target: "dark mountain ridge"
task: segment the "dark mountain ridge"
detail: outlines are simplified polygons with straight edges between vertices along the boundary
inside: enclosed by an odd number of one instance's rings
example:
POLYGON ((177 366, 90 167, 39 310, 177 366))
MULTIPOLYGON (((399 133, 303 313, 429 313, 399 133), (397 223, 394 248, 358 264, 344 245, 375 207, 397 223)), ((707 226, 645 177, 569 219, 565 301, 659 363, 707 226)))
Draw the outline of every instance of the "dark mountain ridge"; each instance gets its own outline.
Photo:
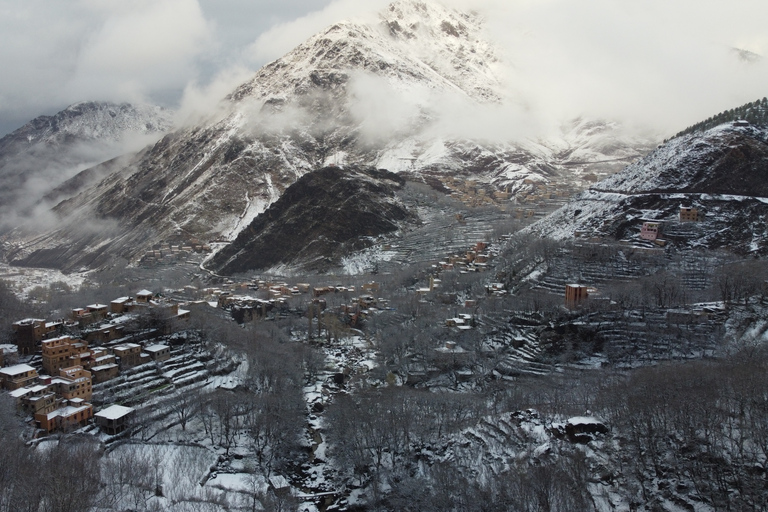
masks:
POLYGON ((352 251, 368 247, 378 236, 398 230, 406 222, 417 220, 394 195, 406 183, 402 177, 388 171, 369 168, 341 168, 332 166, 323 168, 306 174, 286 189, 282 196, 243 230, 232 243, 216 254, 206 265, 211 270, 226 275, 256 270, 265 270, 280 265, 299 266, 311 271, 323 271, 339 263, 340 258, 352 251))

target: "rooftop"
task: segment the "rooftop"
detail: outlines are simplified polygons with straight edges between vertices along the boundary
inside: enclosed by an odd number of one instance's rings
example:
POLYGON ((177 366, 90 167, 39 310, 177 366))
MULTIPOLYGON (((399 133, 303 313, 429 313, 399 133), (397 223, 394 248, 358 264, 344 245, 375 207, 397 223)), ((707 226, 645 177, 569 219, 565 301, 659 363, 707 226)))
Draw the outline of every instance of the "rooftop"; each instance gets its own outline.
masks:
POLYGON ((12 366, 5 368, 0 369, 0 373, 5 375, 12 376, 20 375, 30 371, 35 371, 34 367, 24 364, 20 364, 18 365, 12 366))
POLYGON ((71 416, 88 408, 88 406, 72 407, 74 406, 67 406, 56 410, 46 415, 47 419, 50 420, 58 416, 66 417, 71 416))
POLYGON ((117 405, 113 405, 99 412, 94 415, 96 417, 112 420, 118 419, 123 417, 133 412, 134 410, 133 408, 117 405))

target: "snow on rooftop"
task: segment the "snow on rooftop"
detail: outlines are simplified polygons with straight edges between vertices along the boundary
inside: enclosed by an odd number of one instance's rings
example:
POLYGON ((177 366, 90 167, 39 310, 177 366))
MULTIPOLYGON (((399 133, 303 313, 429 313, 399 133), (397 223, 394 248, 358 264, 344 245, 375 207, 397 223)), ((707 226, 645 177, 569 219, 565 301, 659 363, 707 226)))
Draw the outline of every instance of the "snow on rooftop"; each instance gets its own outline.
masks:
POLYGON ((33 391, 29 388, 22 387, 22 388, 17 389, 9 392, 9 395, 14 398, 20 398, 25 395, 33 391))
POLYGON ((568 419, 567 423, 573 425, 597 424, 603 424, 603 421, 595 417, 578 416, 580 417, 573 417, 568 419))
POLYGON ((14 376, 23 374, 30 371, 34 371, 34 368, 26 364, 20 364, 18 365, 12 366, 0 369, 0 373, 10 376, 14 376))
POLYGON ((29 318, 25 318, 27 319, 23 319, 13 323, 15 324, 13 325, 27 325, 35 323, 40 323, 45 321, 43 319, 29 318))
POLYGON ((95 366, 91 368, 92 372, 104 371, 105 370, 115 367, 119 366, 118 365, 114 363, 109 363, 107 364, 95 366))
POLYGON ((50 420, 58 416, 66 417, 71 416, 87 409, 89 406, 82 406, 78 407, 70 406, 66 406, 47 414, 46 417, 49 421, 50 420))
POLYGON ((152 292, 148 290, 144 289, 138 292, 137 291, 137 295, 143 295, 141 296, 148 295, 154 295, 153 292, 152 292))
POLYGON ((123 417, 133 412, 135 410, 132 408, 119 405, 113 405, 102 410, 94 415, 96 417, 103 418, 109 420, 115 420, 123 417))
POLYGON ((160 344, 155 344, 145 348, 144 351, 149 352, 156 352, 164 350, 169 348, 169 346, 168 345, 160 344))

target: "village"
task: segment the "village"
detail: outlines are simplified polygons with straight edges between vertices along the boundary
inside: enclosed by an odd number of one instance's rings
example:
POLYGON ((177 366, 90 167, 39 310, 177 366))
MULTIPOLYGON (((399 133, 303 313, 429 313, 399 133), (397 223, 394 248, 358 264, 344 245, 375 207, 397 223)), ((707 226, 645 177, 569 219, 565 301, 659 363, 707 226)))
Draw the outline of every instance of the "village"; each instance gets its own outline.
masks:
MULTIPOLYGON (((127 429, 135 412, 133 408, 101 398, 96 406, 93 402, 94 387, 118 378, 124 372, 150 364, 160 366, 171 358, 173 346, 167 341, 173 334, 190 328, 190 319, 199 308, 225 310, 236 324, 289 318, 307 318, 307 336, 325 331, 329 342, 332 335, 337 338, 340 330, 360 329, 369 315, 393 310, 380 282, 370 281, 355 285, 315 285, 260 279, 239 282, 227 278, 217 286, 200 289, 191 286, 166 294, 143 289, 130 296, 119 297, 106 304, 97 303, 71 309, 69 317, 55 320, 28 318, 12 322, 15 344, 0 345, 0 383, 13 399, 19 412, 35 430, 37 436, 55 432, 71 432, 93 423, 108 435, 117 435, 127 429)), ((463 254, 451 255, 431 266, 426 278, 426 286, 415 286, 412 291, 416 300, 425 302, 425 296, 439 294, 441 272, 454 271, 464 274, 488 272, 494 253, 489 242, 476 242, 463 254)), ((461 313, 446 319, 444 325, 459 332, 473 328, 473 314, 461 313)), ((503 283, 491 283, 486 291, 489 296, 500 296, 505 293, 503 283)), ((462 305, 469 312, 476 308, 477 299, 466 299, 462 305)), ((436 348, 436 352, 455 351, 457 345, 453 342, 436 348)))
MULTIPOLYGON (((174 289, 152 286, 103 302, 69 308, 67 318, 26 318, 13 322, 14 344, 0 346, 0 381, 28 428, 26 437, 34 444, 69 433, 91 436, 118 454, 127 443, 203 442, 210 458, 203 477, 205 489, 235 490, 245 496, 244 483, 253 470, 236 457, 258 460, 257 453, 227 438, 224 423, 216 432, 205 425, 212 416, 224 421, 228 397, 234 400, 246 385, 247 361, 261 350, 266 339, 249 335, 288 332, 291 350, 311 349, 321 361, 298 366, 304 372, 302 409, 308 445, 316 456, 304 469, 282 469, 265 480, 272 493, 293 493, 305 502, 344 499, 323 456, 329 434, 323 427, 324 410, 338 410, 348 393, 381 386, 433 391, 476 392, 495 381, 522 385, 528 379, 547 379, 606 365, 627 369, 657 358, 686 358, 715 353, 712 333, 724 321, 723 305, 667 303, 643 312, 640 319, 619 300, 609 281, 626 270, 628 279, 639 279, 636 270, 650 261, 627 262, 623 257, 660 258, 672 244, 662 245, 664 233, 676 230, 678 222, 651 218, 636 222, 634 236, 617 241, 575 234, 573 241, 553 249, 527 242, 510 253, 509 244, 520 243, 507 236, 466 243, 465 249, 436 258, 409 275, 322 276, 222 278, 174 289), (214 331, 206 348, 191 333, 206 327, 213 315, 233 332, 241 345, 232 344, 233 335, 214 331), (215 350, 218 338, 236 350, 253 351, 246 358, 215 350), (595 260, 593 252, 609 246, 612 260, 595 260), (183 409, 190 399, 200 401, 198 413, 183 409), (182 432, 192 413, 194 429, 182 432), (673 351, 669 339, 684 336, 673 351)), ((696 222, 703 214, 695 208, 680 206, 679 224, 696 222)), ((253 427, 235 422, 240 433, 253 427)))
MULTIPOLYGON (((312 285, 305 282, 289 283, 283 280, 256 279, 238 282, 226 278, 219 285, 201 289, 188 286, 173 298, 146 289, 111 301, 108 305, 96 303, 72 309, 69 318, 53 320, 30 318, 14 321, 15 344, 0 345, 0 376, 2 385, 14 400, 18 410, 40 434, 72 431, 92 422, 110 435, 121 433, 129 423, 134 409, 100 399, 100 410, 96 411, 92 402, 93 387, 116 378, 124 371, 150 363, 160 365, 171 357, 171 347, 167 341, 169 335, 189 328, 190 318, 198 308, 215 308, 226 311, 237 324, 286 318, 306 318, 307 340, 324 332, 328 342, 351 329, 362 329, 367 317, 395 310, 381 282, 369 281, 358 284, 312 285)), ((505 283, 485 278, 485 295, 469 297, 441 291, 441 273, 450 272, 456 275, 489 271, 499 250, 490 243, 482 241, 475 243, 462 254, 453 254, 432 264, 424 275, 425 285, 412 287, 412 293, 418 302, 426 303, 427 298, 452 305, 459 300, 465 312, 457 312, 444 319, 444 326, 459 335, 476 327, 478 304, 486 298, 502 297, 509 292, 505 283)), ((571 310, 593 309, 610 310, 612 301, 591 284, 567 282, 565 286, 562 305, 571 310)), ((636 250, 664 250, 663 223, 655 220, 643 220, 636 241, 624 241, 636 250)), ((666 313, 668 321, 681 322, 702 321, 710 314, 704 311, 673 309, 666 313)), ((704 215, 696 207, 680 206, 679 223, 699 222, 704 215)), ((456 356, 466 351, 454 341, 449 340, 435 348, 437 360, 446 353, 456 356)), ((576 232, 576 251, 603 241, 576 232)))

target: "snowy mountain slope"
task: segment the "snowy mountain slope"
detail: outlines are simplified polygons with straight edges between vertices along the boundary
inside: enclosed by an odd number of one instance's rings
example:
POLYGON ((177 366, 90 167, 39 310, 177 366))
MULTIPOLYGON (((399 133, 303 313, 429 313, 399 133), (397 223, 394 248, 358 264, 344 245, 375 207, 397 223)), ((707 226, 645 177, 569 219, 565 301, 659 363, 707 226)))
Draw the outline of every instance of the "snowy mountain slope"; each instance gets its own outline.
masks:
POLYGON ((663 238, 680 247, 728 248, 739 253, 768 253, 768 233, 764 220, 768 212, 768 130, 738 123, 728 123, 703 132, 676 138, 661 146, 645 158, 602 181, 575 197, 565 206, 530 227, 531 232, 561 240, 571 239, 577 234, 583 237, 600 237, 637 242, 643 219, 663 221, 663 238), (680 206, 697 208, 704 218, 699 222, 679 222, 680 206))
MULTIPOLYGON (((0 140, 0 214, 17 216, 23 210, 35 204, 42 196, 80 171, 100 162, 114 158, 130 151, 134 151, 155 140, 163 133, 171 129, 172 112, 156 106, 146 105, 117 104, 105 102, 83 102, 72 105, 52 116, 40 116, 0 140)), ((94 180, 86 184, 91 185, 98 182, 94 180)))
POLYGON ((376 24, 341 22, 316 35, 281 58, 264 67, 223 101, 220 112, 202 123, 173 132, 93 188, 57 206, 54 212, 64 219, 57 229, 16 238, 4 246, 7 257, 16 264, 73 268, 106 264, 117 255, 136 262, 151 244, 170 239, 231 240, 303 174, 329 164, 371 166, 422 176, 469 178, 516 193, 530 192, 533 182, 553 184, 565 181, 580 189, 579 175, 598 161, 601 167, 638 156, 648 147, 647 141, 624 135, 613 123, 581 121, 564 128, 562 135, 551 141, 487 142, 442 131, 447 105, 457 106, 469 115, 480 107, 495 107, 505 100, 500 56, 482 32, 482 20, 473 14, 462 13, 429 1, 399 0, 384 11, 376 24))

